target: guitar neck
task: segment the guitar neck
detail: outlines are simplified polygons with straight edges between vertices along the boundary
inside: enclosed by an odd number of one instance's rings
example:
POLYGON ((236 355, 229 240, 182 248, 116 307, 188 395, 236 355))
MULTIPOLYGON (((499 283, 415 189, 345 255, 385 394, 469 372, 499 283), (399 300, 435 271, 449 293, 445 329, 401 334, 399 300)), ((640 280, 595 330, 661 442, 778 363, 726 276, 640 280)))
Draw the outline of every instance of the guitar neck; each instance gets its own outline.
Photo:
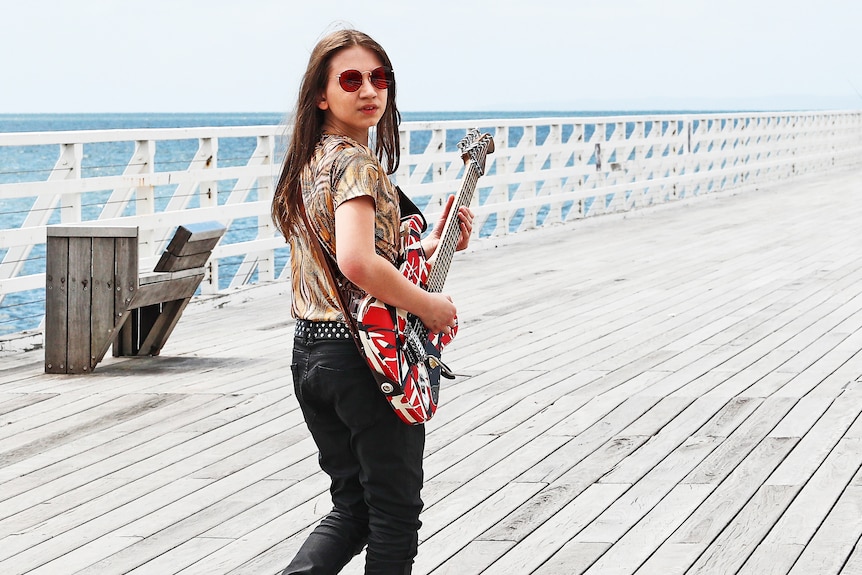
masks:
POLYGON ((460 221, 458 217, 458 211, 461 206, 469 206, 472 200, 476 184, 481 174, 474 161, 469 161, 465 166, 465 173, 461 188, 456 196, 444 226, 440 242, 435 251, 427 285, 427 291, 441 293, 454 254, 460 237, 460 221))

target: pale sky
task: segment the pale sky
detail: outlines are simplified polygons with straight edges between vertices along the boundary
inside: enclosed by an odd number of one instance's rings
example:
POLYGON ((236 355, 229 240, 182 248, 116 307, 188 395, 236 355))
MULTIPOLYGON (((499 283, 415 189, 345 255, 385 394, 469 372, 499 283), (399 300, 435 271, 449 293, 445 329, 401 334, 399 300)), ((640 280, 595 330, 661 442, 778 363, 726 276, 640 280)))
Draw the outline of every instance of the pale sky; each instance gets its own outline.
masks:
POLYGON ((734 109, 862 108, 862 1, 853 0, 430 0, 423 2, 379 0, 0 0, 0 113, 109 112, 289 112, 311 48, 322 34, 344 23, 368 33, 383 45, 393 62, 398 83, 399 108, 403 111, 734 109))

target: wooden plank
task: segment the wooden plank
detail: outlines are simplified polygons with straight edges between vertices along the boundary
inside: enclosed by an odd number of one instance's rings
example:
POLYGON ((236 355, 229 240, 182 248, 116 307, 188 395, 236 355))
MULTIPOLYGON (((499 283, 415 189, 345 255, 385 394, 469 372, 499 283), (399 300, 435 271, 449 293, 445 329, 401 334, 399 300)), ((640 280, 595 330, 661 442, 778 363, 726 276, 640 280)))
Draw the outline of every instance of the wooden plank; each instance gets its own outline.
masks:
MULTIPOLYGON (((185 246, 199 242, 206 242, 220 239, 227 229, 220 222, 211 221, 206 221, 178 226, 166 250, 174 255, 181 256, 200 252, 194 251, 184 251, 185 246)), ((208 248, 204 250, 211 250, 214 244, 208 248)))
POLYGON ((850 556, 840 572, 841 575, 862 575, 862 546, 857 543, 856 547, 853 550, 850 556))
POLYGON ((92 239, 87 237, 74 237, 69 240, 68 306, 68 327, 69 333, 66 372, 79 374, 91 372, 91 343, 92 339, 90 319, 92 311, 92 239))
POLYGON ((47 226, 46 231, 48 237, 82 238, 95 237, 128 238, 137 237, 138 233, 138 226, 113 226, 81 224, 74 224, 72 225, 51 225, 47 226))
MULTIPOLYGON (((255 556, 246 555, 244 560, 232 557, 232 563, 238 566, 226 572, 230 575, 258 575, 262 573, 280 573, 313 529, 308 527, 303 530, 293 534, 287 538, 271 535, 271 543, 266 552, 255 556)), ((189 570, 183 571, 183 575, 190 575, 198 572, 193 567, 189 570)), ((305 517, 301 516, 296 522, 302 522, 305 517)), ((353 558, 355 562, 359 558, 353 558)))
MULTIPOLYGON (((423 539, 428 538, 448 527, 455 518, 468 511, 513 481, 532 465, 560 445, 560 438, 544 437, 532 442, 526 447, 513 451, 511 445, 504 445, 516 439, 494 442, 487 447, 476 452, 460 466, 446 471, 426 482, 428 489, 422 492, 425 505, 422 535, 423 539), (477 467, 478 461, 487 460, 489 465, 482 467, 477 467), (465 479, 459 479, 457 475, 465 475, 465 479), (502 458, 499 454, 512 453, 502 458)), ((518 504, 525 503, 522 499, 518 504)))
MULTIPOLYGON (((790 410, 794 404, 794 400, 790 398, 770 397, 756 410, 713 451, 689 474, 686 481, 692 483, 706 483, 717 484, 724 480, 758 445, 767 436, 769 432, 790 410)), ((709 436, 708 429, 705 435, 709 436)))
POLYGON ((4 397, 0 402, 0 416, 4 416, 8 417, 11 413, 46 400, 56 396, 56 394, 29 394, 25 395, 12 395, 8 397, 4 397))
POLYGON ((115 288, 114 308, 115 330, 112 353, 115 357, 122 355, 132 348, 133 333, 131 329, 127 324, 130 318, 129 305, 137 291, 139 282, 138 261, 139 250, 137 234, 134 238, 118 238, 115 243, 115 249, 117 254, 114 284, 115 288))
POLYGON ((720 573, 736 573, 771 528, 775 519, 790 502, 796 491, 796 487, 781 485, 765 485, 756 491, 739 513, 708 547, 688 571, 694 575, 712 575, 720 573))
POLYGON ((217 222, 201 222, 201 223, 178 226, 171 240, 154 268, 155 272, 168 272, 202 267, 206 262, 211 252, 227 229, 217 222))
POLYGON ((128 309, 136 309, 151 305, 177 300, 181 300, 192 296, 205 275, 202 273, 184 277, 167 282, 152 283, 141 285, 128 305, 128 309))
MULTIPOLYGON (((571 540, 582 544, 593 543, 605 543, 610 549, 594 556, 596 561, 584 572, 588 575, 625 575, 633 573, 651 556, 656 548, 668 538, 675 529, 679 527, 683 520, 699 506, 711 492, 712 488, 706 485, 682 484, 673 487, 661 501, 651 508, 644 518, 631 528, 623 532, 613 531, 606 533, 611 535, 612 539, 608 541, 606 535, 592 530, 595 522, 571 540)), ((647 482, 639 485, 645 491, 651 484, 664 492, 668 487, 647 482)))
POLYGON ((90 344, 91 354, 90 369, 92 370, 103 358, 114 337, 115 319, 114 303, 115 293, 115 263, 116 259, 115 242, 113 238, 94 237, 92 241, 92 276, 91 317, 90 321, 91 331, 91 340, 90 344))
POLYGON ((165 251, 154 268, 155 272, 171 272, 190 269, 201 268, 206 264, 211 254, 211 250, 206 250, 201 252, 182 256, 177 256, 165 251))
POLYGON ((50 237, 47 242, 46 265, 46 297, 44 369, 46 373, 66 373, 68 334, 68 284, 69 240, 63 237, 57 238, 50 237))
POLYGON ((175 280, 191 277, 205 273, 201 270, 182 270, 175 272, 148 272, 140 274, 138 281, 138 286, 168 282, 175 280))
MULTIPOLYGON (((10 413, 4 419, 5 426, 0 427, 0 439, 4 446, 8 445, 7 439, 13 441, 24 433, 55 423, 65 418, 75 416, 114 399, 114 396, 108 396, 92 393, 76 394, 64 393, 58 389, 52 397, 40 402, 35 402, 28 406, 10 413)), ((4 470, 0 468, 0 474, 4 470)))
POLYGON ((705 544, 672 543, 665 543, 660 546, 638 570, 637 575, 684 575, 701 554, 706 546, 705 544))
POLYGON ((611 545, 604 543, 586 543, 570 541, 561 549, 532 573, 534 575, 556 575, 567 574, 576 575, 584 572, 594 563, 595 558, 603 554, 611 545))
POLYGON ((832 560, 841 557, 842 564, 862 532, 859 510, 859 492, 847 487, 859 465, 858 455, 862 450, 862 439, 842 439, 804 486, 798 486, 799 492, 775 524, 769 534, 753 553, 739 573, 749 575, 772 571, 783 573, 793 572, 804 573, 839 572, 840 565, 830 571, 815 568, 811 561, 815 558, 820 563, 825 552, 832 560), (803 551, 810 557, 802 564, 810 566, 800 571, 796 565, 803 551))
POLYGON ((795 444, 795 440, 782 438, 767 438, 759 444, 733 472, 721 483, 716 488, 703 504, 680 527, 668 541, 674 543, 708 543, 718 536, 770 473, 782 460, 795 444))
MULTIPOLYGON (((151 536, 138 540, 127 537, 130 544, 109 554, 101 554, 104 558, 91 564, 80 572, 85 573, 101 573, 108 568, 131 574, 167 572, 174 573, 195 563, 202 550, 209 554, 224 546, 231 539, 221 538, 207 538, 202 536, 208 529, 217 527, 225 517, 234 517, 248 510, 249 504, 244 498, 241 491, 205 506, 201 506, 200 510, 179 521, 159 530, 151 536), (177 541, 187 541, 191 544, 177 546, 177 541)), ((247 490, 256 489, 263 497, 270 497, 278 494, 286 486, 282 483, 271 481, 259 481, 247 490)), ((150 532, 148 528, 142 532, 150 532)))
POLYGON ((799 441, 798 447, 794 449, 769 478, 767 483, 775 485, 802 485, 808 481, 859 415, 862 410, 858 397, 843 397, 836 398, 823 415, 799 441))
MULTIPOLYGON (((487 570, 483 571, 483 575, 507 575, 513 573, 530 573, 555 555, 557 551, 565 546, 573 534, 578 532, 597 516, 624 492, 628 486, 617 484, 597 484, 589 487, 581 494, 570 501, 561 510, 533 529, 500 559, 491 564, 487 570)), ((485 535, 479 539, 495 539, 495 536, 485 535)), ((602 544, 599 549, 608 547, 602 544)))
MULTIPOLYGON (((648 443, 642 448, 615 466, 613 470, 601 479, 606 482, 627 483, 633 482, 641 477, 652 467, 675 449, 679 448, 693 432, 707 422, 710 418, 720 407, 710 402, 709 397, 702 397, 694 402, 686 401, 679 404, 683 409, 674 419, 666 424, 658 433, 651 437, 648 443)), ((634 404, 641 403, 638 398, 634 398, 630 401, 634 404)))
POLYGON ((479 575, 491 563, 506 552, 513 545, 509 542, 497 541, 482 541, 472 540, 468 545, 454 555, 436 569, 430 572, 433 575, 479 575))
POLYGON ((446 528, 428 536, 423 522, 423 527, 420 531, 420 537, 439 551, 434 554, 424 554, 416 558, 415 567, 418 572, 429 573, 463 548, 467 542, 479 536, 498 521, 510 513, 523 502, 542 490, 543 484, 513 482, 507 484, 447 524, 446 528))

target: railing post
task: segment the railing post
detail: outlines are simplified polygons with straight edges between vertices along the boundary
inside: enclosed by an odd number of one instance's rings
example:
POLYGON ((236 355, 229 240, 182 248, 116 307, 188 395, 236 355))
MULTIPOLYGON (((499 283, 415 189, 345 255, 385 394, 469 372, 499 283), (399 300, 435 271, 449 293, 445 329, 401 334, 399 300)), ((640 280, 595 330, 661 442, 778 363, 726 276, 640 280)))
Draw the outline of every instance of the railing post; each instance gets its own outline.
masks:
MULTIPOLYGON (((144 176, 153 172, 154 156, 154 151, 150 141, 144 140, 135 140, 133 153, 123 172, 124 176, 144 176)), ((137 188, 124 187, 113 190, 101 211, 98 219, 108 219, 121 217, 129 201, 137 193, 137 188)))
MULTIPOLYGON (((155 213, 155 187, 148 179, 141 177, 141 185, 134 188, 135 206, 135 215, 139 216, 142 215, 155 213)), ((147 141, 145 145, 142 141, 136 144, 146 158, 146 167, 142 170, 142 174, 153 174, 155 170, 154 160, 155 162, 156 145, 156 141, 147 141)), ((146 252, 140 254, 153 255, 156 249, 152 246, 155 240, 153 228, 145 228, 139 230, 139 250, 142 245, 150 246, 146 252)))
MULTIPOLYGON (((432 132, 432 137, 427 150, 433 153, 438 153, 445 150, 446 142, 446 133, 444 129, 434 129, 432 132)), ((444 180, 446 169, 445 163, 435 162, 431 164, 431 182, 439 182, 444 180)))
MULTIPOLYGON (((634 183, 642 181, 646 178, 645 145, 645 122, 642 118, 633 123, 632 133, 627 137, 631 147, 631 154, 625 159, 625 163, 622 167, 625 181, 634 183)), ((623 209, 635 208, 641 205, 640 199, 643 193, 636 194, 633 190, 630 197, 626 199, 623 209)))
MULTIPOLYGON (((561 150, 562 144, 562 125, 559 123, 552 123, 549 128, 549 132, 544 144, 549 151, 548 156, 548 162, 550 170, 557 171, 563 169, 563 154, 561 150)), ((548 209, 545 219, 542 223, 544 225, 561 222, 563 221, 562 208, 563 204, 561 201, 546 205, 548 209)), ((558 177, 545 179, 540 195, 542 196, 558 194, 562 192, 562 178, 558 177)))
MULTIPOLYGON (((271 135, 258 136, 256 148, 252 157, 260 158, 260 164, 271 166, 274 153, 274 139, 271 135)), ((275 251, 270 249, 258 259, 258 281, 273 281, 275 277, 275 251)), ((270 205, 274 194, 274 179, 271 175, 257 178, 258 199, 270 205)), ((266 212, 258 216, 258 239, 266 239, 272 237, 276 234, 270 213, 266 212)))
MULTIPOLYGON (((189 167, 190 170, 212 170, 216 168, 218 164, 218 140, 214 138, 200 138, 198 151, 196 154, 189 167)), ((199 201, 201 207, 218 207, 218 182, 210 180, 203 180, 198 183, 199 201)))
MULTIPOLYGON (((80 142, 72 144, 61 144, 61 152, 57 163, 48 178, 49 181, 79 179, 81 178, 81 165, 83 154, 83 146, 80 142)), ((81 221, 81 198, 79 193, 63 193, 60 200, 61 204, 61 223, 76 223, 81 221)))
MULTIPOLYGON (((189 166, 189 170, 215 170, 218 166, 218 138, 207 137, 198 139, 198 150, 189 166)), ((202 179, 198 184, 199 203, 202 208, 213 207, 218 207, 218 182, 214 180, 202 179)), ((219 289, 219 261, 215 258, 211 258, 207 265, 207 275, 200 285, 201 294, 210 294, 217 293, 219 289)))
MULTIPOLYGON (((577 181, 574 187, 574 191, 578 194, 587 188, 586 179, 593 176, 587 169, 589 162, 590 154, 586 151, 590 144, 586 140, 586 124, 579 121, 573 125, 573 132, 570 141, 581 147, 580 153, 575 153, 574 158, 574 164, 578 171, 577 181)), ((587 209, 584 199, 580 198, 577 205, 577 214, 579 218, 586 217, 587 209)))
POLYGON ((496 224, 492 235, 508 235, 509 225, 509 211, 506 205, 508 201, 508 184, 505 177, 510 173, 511 152, 508 141, 509 131, 508 126, 496 126, 495 131, 495 145, 494 160, 498 182, 493 188, 487 203, 493 204, 499 202, 503 207, 496 212, 496 224))
MULTIPOLYGON (((534 174, 536 170, 536 127, 534 123, 523 127, 523 134, 518 144, 518 149, 522 151, 523 174, 534 174)), ((530 177, 519 183, 517 191, 512 199, 535 199, 537 186, 535 178, 530 177)), ((521 221, 520 230, 534 229, 537 225, 537 207, 534 202, 523 208, 523 216, 521 221)))

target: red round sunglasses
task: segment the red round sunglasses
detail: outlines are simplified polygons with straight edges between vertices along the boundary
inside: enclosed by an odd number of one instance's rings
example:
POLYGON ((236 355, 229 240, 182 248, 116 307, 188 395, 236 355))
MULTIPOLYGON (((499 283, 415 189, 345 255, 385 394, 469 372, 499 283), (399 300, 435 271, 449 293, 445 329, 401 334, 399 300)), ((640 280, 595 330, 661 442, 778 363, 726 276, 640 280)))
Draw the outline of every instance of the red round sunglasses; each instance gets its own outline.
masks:
POLYGON ((374 87, 381 90, 388 89, 391 83, 394 82, 393 70, 383 66, 381 66, 370 71, 364 73, 354 69, 346 70, 337 76, 341 88, 346 92, 356 92, 362 85, 363 79, 365 74, 369 74, 369 80, 374 87))

